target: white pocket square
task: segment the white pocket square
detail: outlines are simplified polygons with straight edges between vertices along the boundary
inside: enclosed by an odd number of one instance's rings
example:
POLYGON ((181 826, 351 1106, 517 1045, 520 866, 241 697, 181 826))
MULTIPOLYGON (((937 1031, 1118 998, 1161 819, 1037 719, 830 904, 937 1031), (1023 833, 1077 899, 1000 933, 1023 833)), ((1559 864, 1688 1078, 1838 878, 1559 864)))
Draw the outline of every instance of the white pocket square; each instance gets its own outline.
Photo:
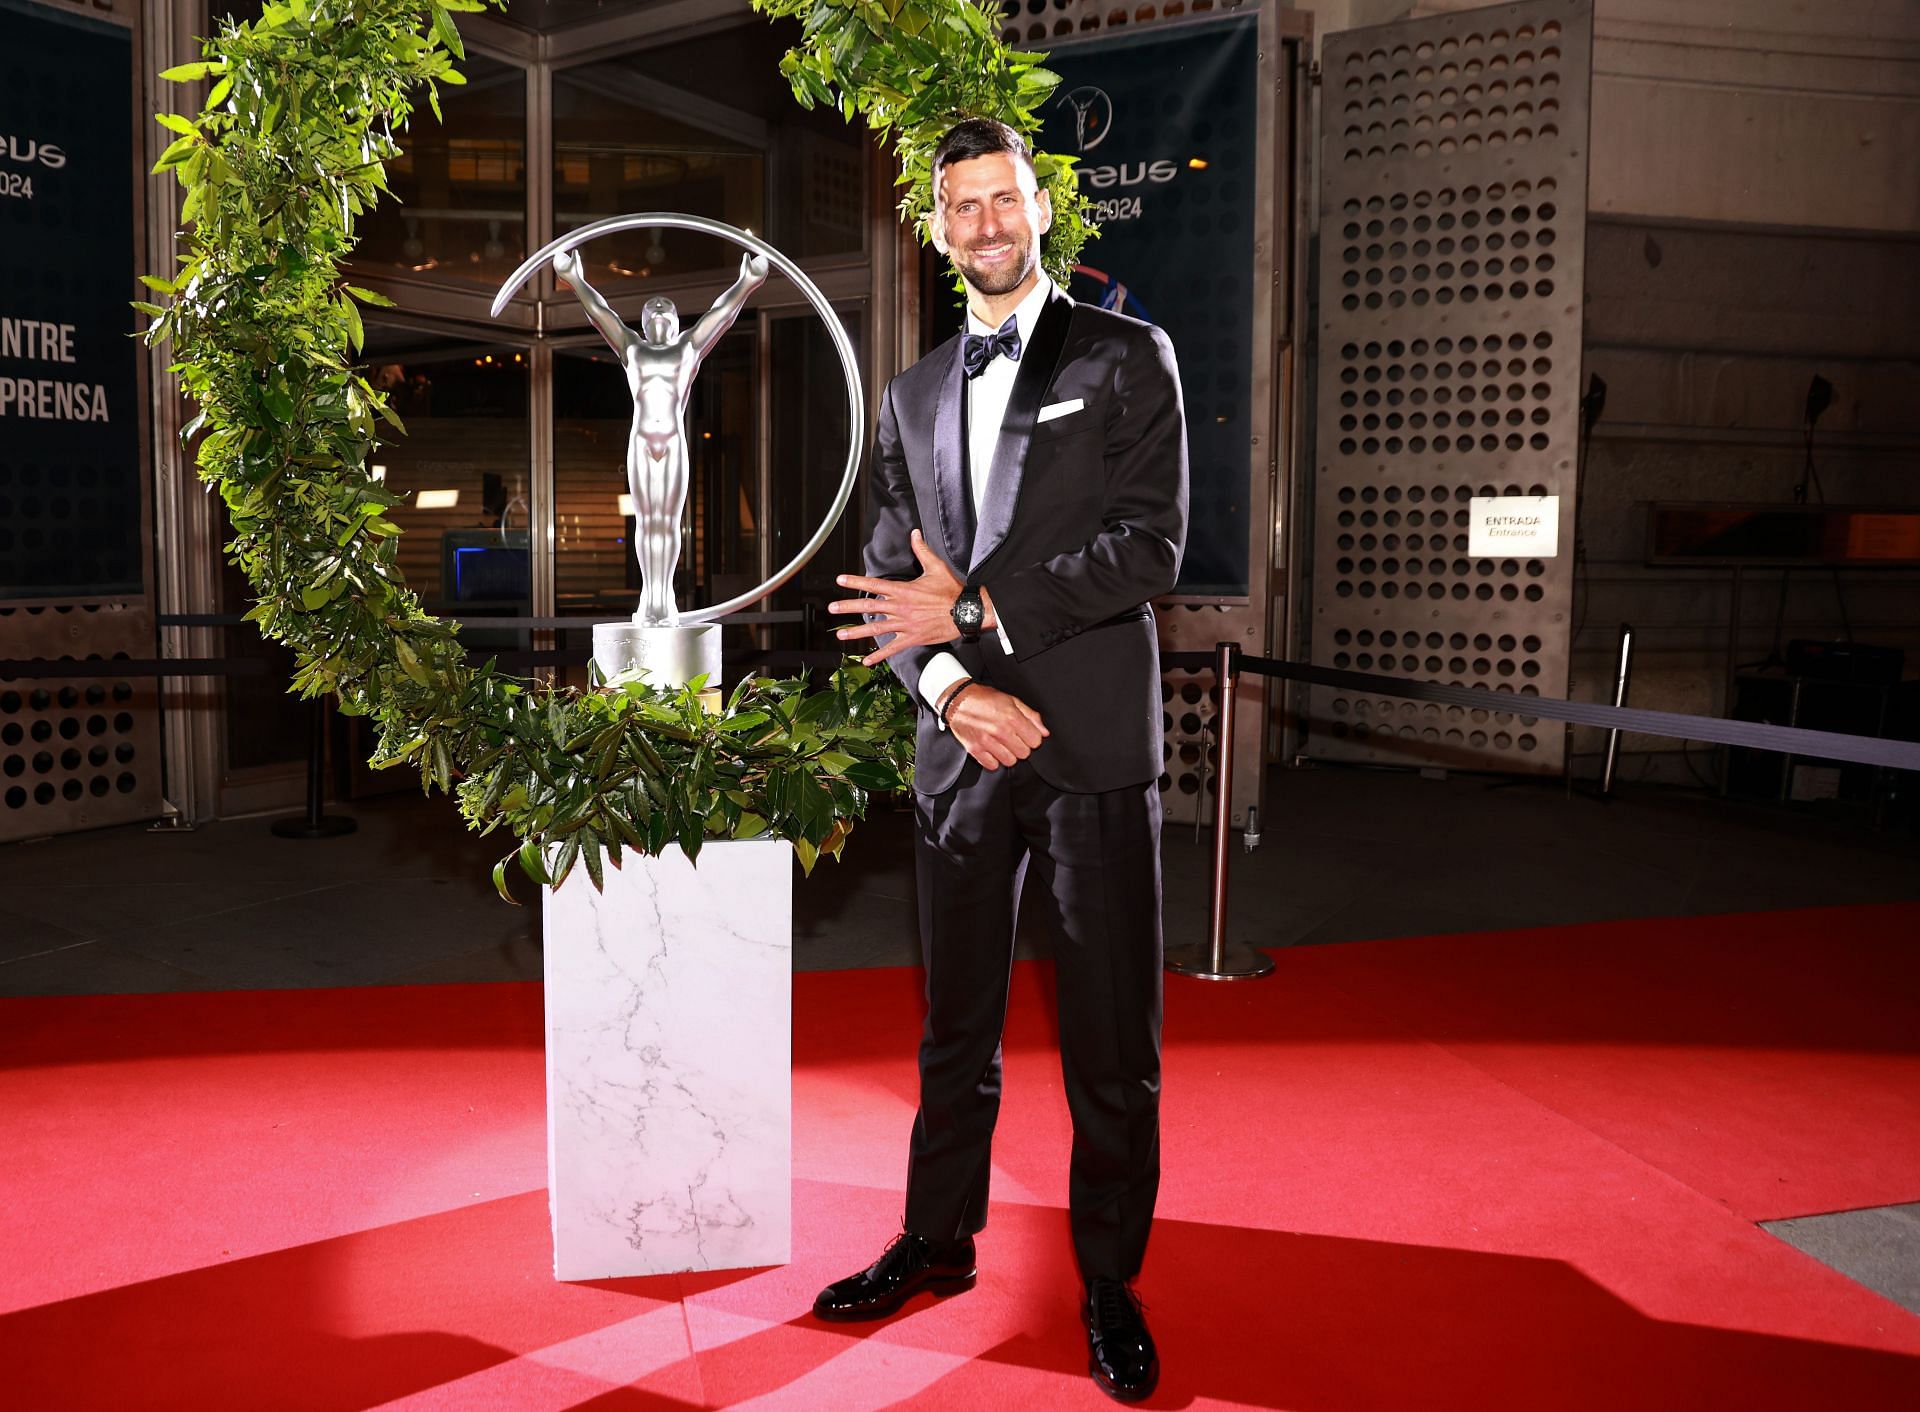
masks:
POLYGON ((1044 406, 1039 413, 1036 422, 1043 423, 1082 410, 1085 404, 1084 399, 1076 398, 1044 406))

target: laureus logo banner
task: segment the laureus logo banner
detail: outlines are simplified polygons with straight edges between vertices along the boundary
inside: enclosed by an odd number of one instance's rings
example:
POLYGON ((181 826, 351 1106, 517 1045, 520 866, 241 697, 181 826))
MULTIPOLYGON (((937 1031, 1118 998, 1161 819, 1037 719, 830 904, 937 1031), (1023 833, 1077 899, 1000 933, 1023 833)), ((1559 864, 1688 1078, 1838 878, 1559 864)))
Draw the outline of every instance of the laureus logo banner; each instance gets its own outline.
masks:
POLYGON ((59 170, 67 164, 67 155, 59 146, 39 141, 35 138, 18 135, 0 134, 0 159, 23 165, 38 164, 50 170, 59 170))
POLYGON ((1254 311, 1258 297, 1255 238, 1261 129, 1258 16, 1240 14, 1192 25, 1121 29, 1057 49, 1047 63, 1062 79, 1044 110, 1040 147, 1075 156, 1078 185, 1102 234, 1071 277, 1073 297, 1158 324, 1174 342, 1185 386, 1191 472, 1190 517, 1179 591, 1238 595, 1247 592, 1249 491, 1259 472, 1254 466, 1254 311))
POLYGON ((1112 126, 1113 108, 1109 94, 1097 87, 1089 85, 1076 88, 1064 95, 1061 102, 1074 113, 1076 151, 1084 154, 1096 148, 1106 139, 1112 126))

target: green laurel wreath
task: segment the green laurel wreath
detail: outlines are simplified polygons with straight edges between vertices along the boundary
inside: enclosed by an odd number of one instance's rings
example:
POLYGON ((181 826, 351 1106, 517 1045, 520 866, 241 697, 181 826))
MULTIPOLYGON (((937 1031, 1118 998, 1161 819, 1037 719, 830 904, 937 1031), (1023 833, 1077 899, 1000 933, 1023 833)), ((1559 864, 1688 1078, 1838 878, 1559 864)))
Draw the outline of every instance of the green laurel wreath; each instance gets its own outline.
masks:
MULTIPOLYGON (((383 424, 404 435, 400 420, 354 364, 364 338, 359 306, 391 303, 342 279, 358 220, 388 193, 385 175, 421 90, 438 118, 440 85, 464 82, 453 64, 465 55, 450 12, 486 10, 489 0, 289 0, 203 41, 203 60, 166 71, 166 80, 212 83, 198 116, 158 115, 177 137, 155 164, 180 181, 186 249, 172 278, 142 277, 165 304, 142 302, 150 345, 170 341, 174 371, 199 411, 182 430, 204 481, 224 499, 234 532, 227 550, 258 596, 247 617, 297 656, 292 689, 305 696, 334 692, 342 712, 368 716, 378 729, 374 765, 414 764, 426 791, 456 792, 464 820, 482 834, 505 826, 520 843, 492 869, 496 888, 511 902, 505 871, 514 859, 537 884, 557 886, 580 864, 597 888, 627 848, 651 856, 676 843, 693 859, 708 838, 785 837, 809 872, 821 853, 837 856, 872 791, 904 788, 912 776, 913 706, 892 676, 846 659, 823 691, 802 680, 746 679, 710 714, 690 687, 673 693, 631 683, 578 692, 468 664, 454 625, 425 614, 396 567, 395 495, 367 472, 383 424)), ((838 46, 848 18, 920 27, 876 33, 822 63, 817 49, 795 50, 782 65, 806 100, 825 94, 881 132, 896 131, 909 185, 933 126, 966 111, 991 112, 1028 132, 1053 76, 1003 49, 967 0, 896 5, 822 0, 807 22, 808 45, 838 46), (987 64, 963 84, 954 65, 987 64)), ((764 0, 769 15, 798 13, 791 0, 764 0)))

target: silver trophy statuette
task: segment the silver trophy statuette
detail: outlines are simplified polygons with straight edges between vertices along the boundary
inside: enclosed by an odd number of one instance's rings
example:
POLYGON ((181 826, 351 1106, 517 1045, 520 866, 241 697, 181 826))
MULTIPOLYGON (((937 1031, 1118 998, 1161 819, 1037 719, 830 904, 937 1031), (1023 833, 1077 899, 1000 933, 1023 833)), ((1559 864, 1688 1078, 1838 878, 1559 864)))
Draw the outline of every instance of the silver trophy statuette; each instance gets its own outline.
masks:
POLYGON ((627 478, 635 514, 634 550, 641 575, 641 599, 632 621, 643 626, 670 626, 679 622, 673 584, 680 551, 680 528, 689 486, 689 448, 684 419, 692 387, 703 360, 737 318, 749 296, 768 278, 768 260, 752 252, 742 256, 739 276, 688 331, 682 332, 675 303, 664 297, 649 298, 643 307, 640 332, 626 326, 585 278, 579 252, 567 249, 554 257, 555 271, 573 290, 593 324, 620 357, 635 406, 627 457, 627 478))
POLYGON ((620 356, 635 407, 627 459, 628 484, 635 511, 634 549, 642 581, 641 603, 631 619, 593 623, 593 661, 606 681, 634 677, 658 687, 673 689, 704 676, 710 689, 721 680, 720 621, 759 601, 793 578, 822 546, 851 499, 857 480, 866 419, 857 357, 843 325, 823 293, 791 259, 760 238, 718 220, 683 213, 651 212, 604 218, 551 241, 522 262, 497 293, 491 310, 496 317, 548 260, 580 301, 593 325, 620 356), (840 486, 823 520, 805 545, 767 581, 725 602, 677 611, 673 581, 680 550, 680 524, 689 490, 691 466, 684 420, 692 385, 703 361, 774 268, 794 284, 824 323, 846 383, 849 440, 840 486), (725 240, 745 250, 736 282, 683 334, 673 301, 658 296, 643 303, 639 331, 627 327, 585 279, 577 247, 602 235, 655 227, 693 231, 725 240))

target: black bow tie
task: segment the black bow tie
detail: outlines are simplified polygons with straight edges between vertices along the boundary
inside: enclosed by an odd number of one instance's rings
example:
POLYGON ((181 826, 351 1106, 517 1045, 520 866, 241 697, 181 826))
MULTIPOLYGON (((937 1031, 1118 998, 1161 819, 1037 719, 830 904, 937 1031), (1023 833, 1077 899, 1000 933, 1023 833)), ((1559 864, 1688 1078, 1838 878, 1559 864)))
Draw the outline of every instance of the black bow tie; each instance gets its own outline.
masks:
POLYGON ((1010 361, 1017 362, 1021 354, 1021 343, 1015 316, 1010 314, 997 333, 990 335, 966 334, 963 343, 963 359, 966 376, 970 379, 977 377, 985 370, 996 356, 1004 354, 1010 361))

